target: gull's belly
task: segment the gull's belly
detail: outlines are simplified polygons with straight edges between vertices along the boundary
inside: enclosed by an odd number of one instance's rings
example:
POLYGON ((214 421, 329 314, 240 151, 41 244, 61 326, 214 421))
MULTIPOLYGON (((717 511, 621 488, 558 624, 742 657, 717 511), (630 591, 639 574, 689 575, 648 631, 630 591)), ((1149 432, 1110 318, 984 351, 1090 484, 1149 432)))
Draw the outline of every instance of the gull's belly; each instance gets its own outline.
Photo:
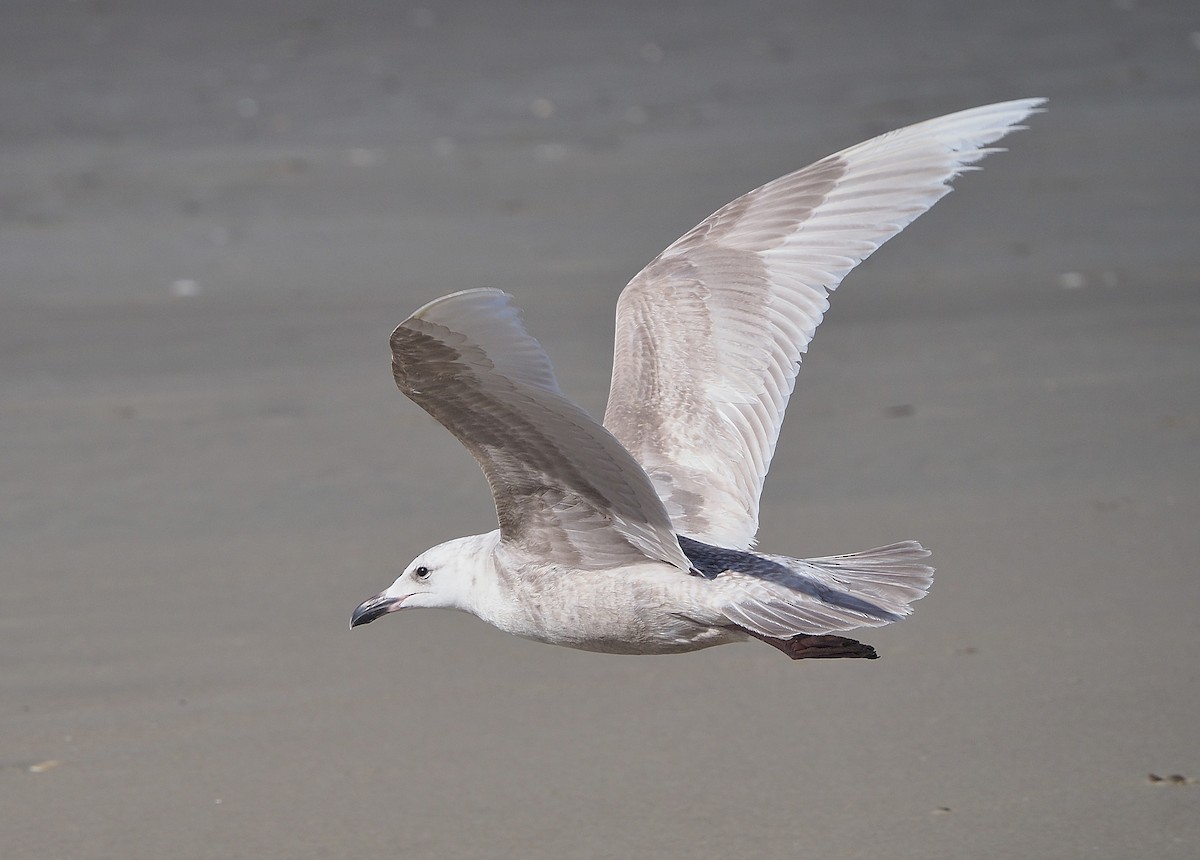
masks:
POLYGON ((722 625, 720 615, 708 608, 707 581, 685 574, 670 565, 651 563, 621 569, 601 571, 549 569, 532 573, 527 568, 512 578, 505 610, 486 620, 503 630, 527 638, 584 650, 622 654, 662 654, 684 652, 745 639, 744 635, 722 625))

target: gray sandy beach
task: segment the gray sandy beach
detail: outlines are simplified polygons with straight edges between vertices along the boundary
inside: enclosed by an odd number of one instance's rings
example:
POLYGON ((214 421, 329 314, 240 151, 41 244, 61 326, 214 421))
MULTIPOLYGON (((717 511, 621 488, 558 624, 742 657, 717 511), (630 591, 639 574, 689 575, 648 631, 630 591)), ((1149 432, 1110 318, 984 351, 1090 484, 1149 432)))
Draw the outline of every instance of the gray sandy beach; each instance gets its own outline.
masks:
POLYGON ((67 858, 946 858, 1196 858, 1200 845, 1200 6, 1185 2, 654 3, 78 2, 6 2, 0 41, 0 858, 67 858), (738 194, 876 133, 961 108, 1032 95, 1051 103, 950 196, 845 280, 805 362, 764 495, 762 549, 816 557, 914 538, 933 548, 938 580, 909 621, 864 634, 882 660, 793 662, 756 642, 673 657, 612 657, 516 640, 460 613, 407 612, 350 632, 349 613, 434 542, 495 527, 481 472, 455 439, 394 389, 386 344, 393 326, 428 299, 486 285, 513 292, 571 396, 598 415, 606 402, 615 298, 626 281, 680 233, 738 194))

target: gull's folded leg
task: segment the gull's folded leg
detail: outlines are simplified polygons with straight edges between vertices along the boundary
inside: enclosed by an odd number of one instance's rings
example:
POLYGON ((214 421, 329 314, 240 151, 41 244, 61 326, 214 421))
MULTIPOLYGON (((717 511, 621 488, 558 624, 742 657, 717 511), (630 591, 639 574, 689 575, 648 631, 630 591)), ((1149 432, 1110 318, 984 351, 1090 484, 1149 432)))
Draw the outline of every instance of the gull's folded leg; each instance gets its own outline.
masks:
POLYGON ((848 638, 830 634, 819 635, 799 634, 786 640, 762 635, 738 625, 737 629, 780 650, 794 660, 822 658, 852 658, 877 659, 878 655, 873 646, 848 638))

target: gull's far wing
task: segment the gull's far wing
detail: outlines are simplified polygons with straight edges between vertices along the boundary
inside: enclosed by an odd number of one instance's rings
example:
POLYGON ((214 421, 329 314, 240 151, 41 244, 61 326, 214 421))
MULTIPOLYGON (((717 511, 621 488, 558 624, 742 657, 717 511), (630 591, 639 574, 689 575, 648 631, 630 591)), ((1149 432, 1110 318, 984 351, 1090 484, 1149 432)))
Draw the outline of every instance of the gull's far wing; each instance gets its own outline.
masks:
POLYGON ((539 343, 527 334, 510 296, 496 289, 463 291, 432 301, 403 322, 391 336, 393 374, 399 389, 453 433, 481 465, 495 500, 502 540, 530 554, 568 566, 602 569, 651 558, 690 569, 662 504, 644 471, 614 437, 560 392, 549 360, 539 343))
POLYGON ((628 284, 618 302, 612 384, 604 424, 648 472, 678 532, 711 544, 744 549, 752 545, 758 526, 759 497, 803 353, 828 306, 827 296, 852 269, 951 190, 949 181, 994 150, 986 147, 1017 128, 1045 100, 1026 99, 981 107, 937 118, 876 137, 772 182, 729 203, 671 245, 628 284))

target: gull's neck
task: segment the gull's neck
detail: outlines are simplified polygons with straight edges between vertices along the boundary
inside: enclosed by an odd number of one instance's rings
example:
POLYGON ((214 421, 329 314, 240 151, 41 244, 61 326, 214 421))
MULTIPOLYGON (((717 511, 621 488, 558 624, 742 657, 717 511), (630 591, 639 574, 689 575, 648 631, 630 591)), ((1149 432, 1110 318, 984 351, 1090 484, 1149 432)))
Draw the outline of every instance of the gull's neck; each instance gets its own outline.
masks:
POLYGON ((458 608, 471 613, 486 621, 491 621, 498 608, 509 601, 504 584, 497 568, 496 549, 500 542, 499 529, 488 533, 460 538, 456 543, 456 553, 460 558, 465 577, 465 593, 460 596, 461 604, 458 608))

